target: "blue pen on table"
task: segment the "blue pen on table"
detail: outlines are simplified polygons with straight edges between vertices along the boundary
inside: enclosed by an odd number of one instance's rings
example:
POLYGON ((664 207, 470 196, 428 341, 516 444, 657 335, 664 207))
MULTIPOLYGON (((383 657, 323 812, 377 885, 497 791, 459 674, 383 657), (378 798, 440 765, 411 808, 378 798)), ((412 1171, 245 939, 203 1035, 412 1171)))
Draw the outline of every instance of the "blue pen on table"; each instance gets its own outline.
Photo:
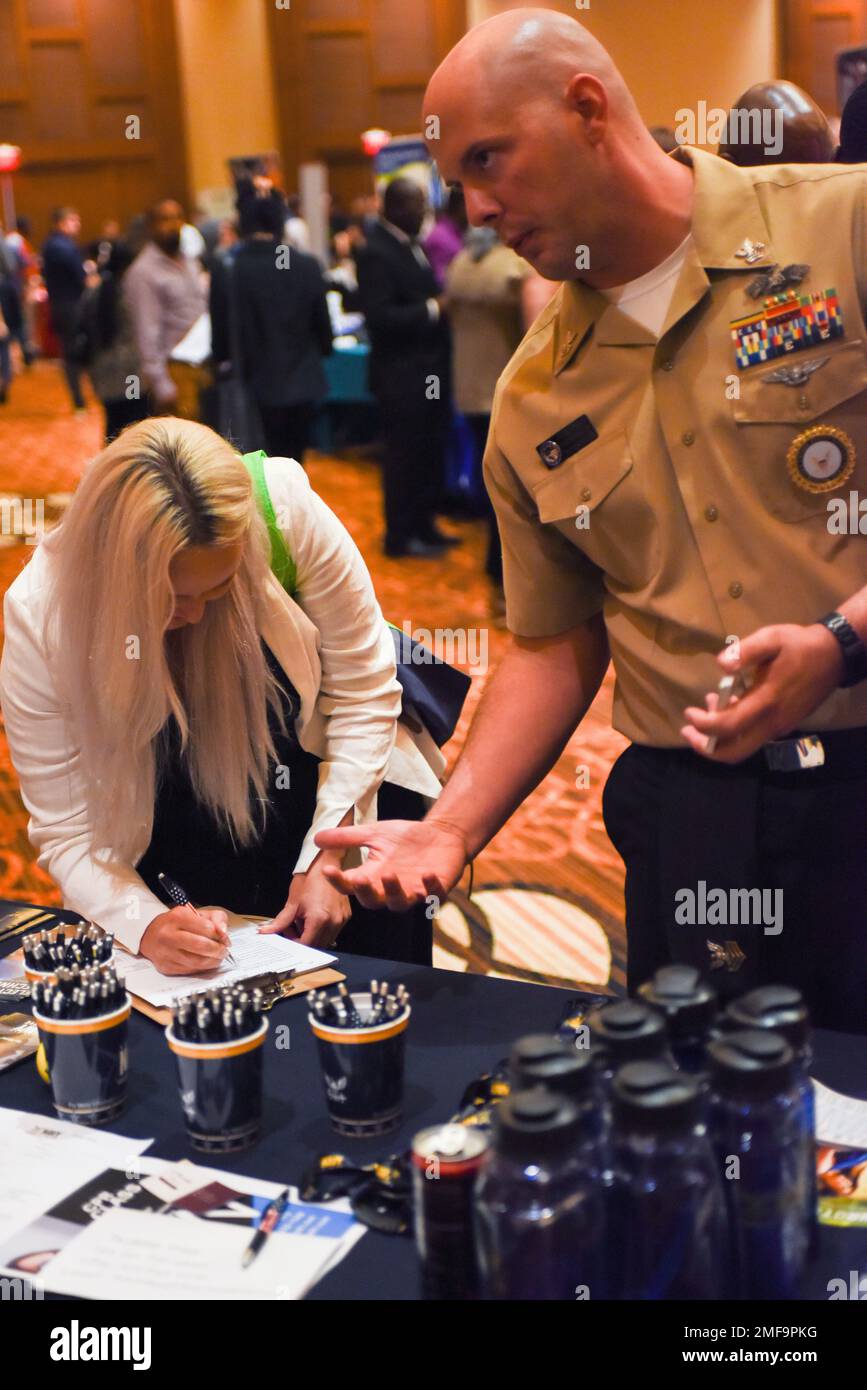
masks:
POLYGON ((270 1235, 277 1226, 282 1215, 289 1201, 289 1189, 287 1188, 268 1204, 262 1216, 260 1223, 242 1257, 242 1267, 246 1268, 256 1257, 270 1235))
MULTIPOLYGON (((185 891, 176 881, 160 871, 157 876, 160 884, 166 894, 176 906, 193 905, 185 891)), ((236 965, 237 961, 229 948, 225 958, 228 963, 236 965)))

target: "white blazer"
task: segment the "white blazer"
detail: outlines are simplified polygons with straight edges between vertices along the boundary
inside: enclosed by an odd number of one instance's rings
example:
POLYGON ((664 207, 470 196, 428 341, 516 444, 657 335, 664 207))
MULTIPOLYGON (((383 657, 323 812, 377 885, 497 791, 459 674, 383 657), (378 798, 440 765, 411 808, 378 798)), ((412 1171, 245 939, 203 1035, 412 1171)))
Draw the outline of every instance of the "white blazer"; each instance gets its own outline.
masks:
MULTIPOLYGON (((376 821, 376 789, 385 779, 434 799, 439 794, 445 759, 426 731, 414 735, 399 719, 401 696, 395 673, 394 646, 361 554, 339 519, 312 489, 303 468, 293 460, 272 457, 264 466, 274 508, 297 574, 296 599, 289 597, 272 574, 268 580, 266 616, 260 632, 298 692, 301 708, 294 727, 301 746, 321 759, 315 814, 295 866, 287 865, 287 892, 292 872, 303 872, 319 852, 313 837, 319 830, 337 826, 352 806, 356 823, 376 821)), ((28 831, 40 864, 60 886, 65 906, 111 931, 129 949, 136 952, 145 929, 167 906, 151 893, 132 865, 110 861, 93 843, 74 733, 74 713, 63 704, 51 673, 52 652, 44 650, 42 632, 47 596, 49 555, 40 546, 7 591, 4 602, 5 641, 0 670, 0 697, 12 759, 30 817, 28 831)), ((150 841, 154 808, 147 807, 142 842, 132 860, 136 863, 150 841)))

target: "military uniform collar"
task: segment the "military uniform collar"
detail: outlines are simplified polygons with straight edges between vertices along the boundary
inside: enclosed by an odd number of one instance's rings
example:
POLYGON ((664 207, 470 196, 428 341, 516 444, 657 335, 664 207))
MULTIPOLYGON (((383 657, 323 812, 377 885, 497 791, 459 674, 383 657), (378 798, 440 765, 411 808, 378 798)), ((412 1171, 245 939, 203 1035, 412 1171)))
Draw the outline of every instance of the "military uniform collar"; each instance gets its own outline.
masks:
MULTIPOLYGON (((674 294, 664 333, 689 311, 710 287, 705 270, 736 270, 754 273, 775 262, 769 234, 750 172, 697 148, 682 147, 671 156, 690 166, 694 171, 695 189, 691 245, 674 294), (762 250, 752 261, 736 254, 749 244, 762 250)), ((656 343, 654 335, 595 290, 579 280, 564 282, 555 327, 552 365, 555 376, 567 366, 594 325, 598 324, 596 337, 600 345, 639 345, 656 343)))
POLYGON ((701 263, 706 269, 753 270, 773 263, 774 255, 751 170, 740 168, 714 154, 683 145, 671 157, 693 168, 695 182, 695 196, 691 235, 701 263), (761 247, 761 254, 751 263, 737 254, 748 242, 761 247))

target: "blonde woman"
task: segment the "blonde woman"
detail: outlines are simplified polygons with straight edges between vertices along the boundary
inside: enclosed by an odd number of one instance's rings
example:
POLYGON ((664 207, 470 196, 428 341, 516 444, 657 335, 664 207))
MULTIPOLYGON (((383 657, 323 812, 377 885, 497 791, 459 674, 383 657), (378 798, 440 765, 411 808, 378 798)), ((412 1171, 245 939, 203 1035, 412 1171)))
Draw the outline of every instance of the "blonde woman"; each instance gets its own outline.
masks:
POLYGON ((420 962, 430 961, 432 924, 417 910, 399 917, 349 904, 322 871, 339 865, 342 851, 319 851, 313 836, 321 830, 393 816, 416 819, 438 791, 443 758, 424 731, 412 735, 402 722, 393 646, 363 560, 341 522, 312 490, 300 465, 290 459, 266 459, 265 477, 282 534, 298 574, 292 599, 270 573, 268 536, 245 464, 226 441, 201 424, 161 417, 127 427, 87 468, 61 526, 47 536, 7 592, 0 694, 9 742, 40 863, 60 886, 65 905, 114 932, 125 946, 150 958, 165 974, 204 970, 223 959, 227 938, 225 909, 275 918, 268 930, 289 932, 307 943, 344 949, 420 962), (160 872, 179 882, 193 903, 219 905, 212 911, 167 906, 158 896, 160 872))

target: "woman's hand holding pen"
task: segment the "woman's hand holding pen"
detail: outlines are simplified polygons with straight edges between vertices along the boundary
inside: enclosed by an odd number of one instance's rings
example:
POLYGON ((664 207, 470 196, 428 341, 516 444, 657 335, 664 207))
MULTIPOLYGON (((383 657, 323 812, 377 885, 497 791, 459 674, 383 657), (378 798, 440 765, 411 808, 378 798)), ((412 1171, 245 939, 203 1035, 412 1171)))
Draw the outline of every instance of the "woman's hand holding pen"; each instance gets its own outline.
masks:
POLYGON ((139 949, 141 954, 151 960, 162 974, 196 974, 215 968, 223 961, 229 946, 228 918, 226 912, 219 909, 196 910, 190 903, 161 913, 152 920, 141 939, 139 949))
POLYGON ((263 933, 281 932, 294 936, 306 945, 322 948, 332 947, 351 914, 351 907, 347 898, 327 880, 323 871, 325 863, 339 864, 343 852, 338 855, 320 853, 305 873, 297 873, 293 876, 286 905, 272 922, 259 929, 263 933))

